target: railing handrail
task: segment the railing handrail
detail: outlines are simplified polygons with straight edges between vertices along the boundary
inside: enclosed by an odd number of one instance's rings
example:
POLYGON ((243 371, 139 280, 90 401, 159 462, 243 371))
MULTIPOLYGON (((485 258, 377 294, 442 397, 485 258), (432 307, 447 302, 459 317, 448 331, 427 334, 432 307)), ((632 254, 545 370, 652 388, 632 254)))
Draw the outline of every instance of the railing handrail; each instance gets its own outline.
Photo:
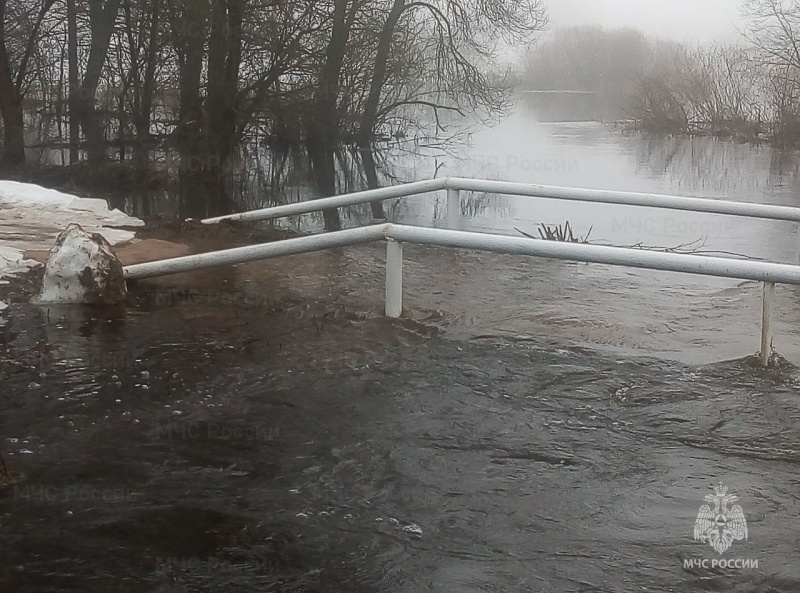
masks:
POLYGON ((225 220, 254 221, 273 219, 319 211, 331 208, 337 208, 409 196, 446 189, 446 178, 434 179, 414 182, 376 189, 359 191, 326 198, 310 200, 210 218, 202 220, 202 224, 212 224, 225 220))
POLYGON ((355 192, 324 198, 265 208, 229 215, 215 217, 202 220, 203 224, 211 224, 226 220, 254 221, 275 219, 295 215, 306 214, 326 209, 338 208, 444 190, 454 191, 477 191, 526 197, 659 208, 783 221, 800 222, 800 208, 757 203, 666 195, 662 194, 564 187, 455 177, 445 177, 382 188, 355 192))
POLYGON ((306 253, 385 240, 385 224, 381 224, 289 239, 216 251, 124 266, 123 275, 126 280, 131 280, 154 277, 224 265, 231 265, 272 258, 306 253))
POLYGON ((528 197, 659 208, 787 221, 800 222, 800 208, 756 203, 669 195, 665 194, 565 187, 463 178, 448 178, 447 188, 469 191, 486 191, 494 193, 528 197))
POLYGON ((415 244, 478 250, 504 254, 524 255, 553 259, 624 266, 793 285, 800 285, 800 266, 777 263, 607 246, 540 240, 495 234, 461 231, 383 223, 374 225, 211 252, 125 266, 124 275, 126 279, 146 278, 223 265, 228 265, 386 240, 415 244))
POLYGON ((387 244, 386 273, 386 315, 398 318, 402 312, 402 255, 404 243, 487 251, 495 253, 523 255, 553 259, 577 261, 759 281, 764 283, 760 361, 763 366, 768 364, 772 349, 772 325, 775 283, 800 286, 800 266, 776 263, 585 244, 557 242, 493 234, 409 226, 385 223, 375 225, 260 244, 127 266, 123 268, 125 278, 131 280, 189 271, 220 265, 229 265, 385 240, 387 244))

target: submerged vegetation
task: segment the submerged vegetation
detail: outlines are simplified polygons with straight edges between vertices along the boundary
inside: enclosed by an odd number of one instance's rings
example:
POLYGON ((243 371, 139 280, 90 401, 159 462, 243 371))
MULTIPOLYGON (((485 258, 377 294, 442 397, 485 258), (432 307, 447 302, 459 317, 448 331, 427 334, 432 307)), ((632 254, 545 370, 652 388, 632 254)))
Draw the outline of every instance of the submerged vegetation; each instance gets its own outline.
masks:
MULTIPOLYGON (((574 236, 570 222, 566 221, 565 225, 549 225, 542 222, 539 226, 538 231, 540 239, 560 242, 581 243, 585 244, 589 243, 589 237, 593 228, 591 226, 584 236, 574 236)), ((523 231, 516 229, 520 233, 529 238, 536 238, 536 237, 523 231)))
MULTIPOLYGON (((661 246, 647 245, 640 241, 632 245, 609 245, 609 246, 657 252, 705 255, 721 255, 734 258, 754 260, 764 260, 762 258, 729 251, 706 249, 708 237, 705 236, 673 246, 661 246)), ((593 229, 593 224, 584 235, 575 235, 570 222, 566 220, 565 224, 552 224, 540 223, 538 230, 538 237, 515 227, 517 232, 530 239, 582 244, 590 244, 589 238, 593 229)), ((605 242, 596 242, 592 244, 608 244, 605 242)))

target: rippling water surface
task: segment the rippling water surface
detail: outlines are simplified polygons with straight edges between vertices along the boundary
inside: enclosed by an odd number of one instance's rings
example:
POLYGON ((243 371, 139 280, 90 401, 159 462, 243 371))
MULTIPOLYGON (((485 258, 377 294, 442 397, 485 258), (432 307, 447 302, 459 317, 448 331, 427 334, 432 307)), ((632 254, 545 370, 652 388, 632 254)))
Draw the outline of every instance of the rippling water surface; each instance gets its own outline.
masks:
POLYGON ((129 312, 125 320, 52 312, 49 323, 34 309, 20 309, 13 323, 29 329, 13 338, 4 377, 3 427, 7 464, 13 476, 0 495, 1 582, 8 591, 419 591, 427 590, 508 591, 794 591, 800 582, 795 563, 799 405, 794 368, 758 372, 745 359, 700 367, 639 357, 621 357, 536 339, 448 338, 436 320, 393 322, 339 308, 283 303, 280 310, 194 302, 129 312), (683 560, 717 557, 710 547, 691 540, 694 520, 703 498, 720 479, 735 488, 749 520, 750 540, 734 543, 735 557, 758 559, 758 569, 739 571, 684 569, 683 560))

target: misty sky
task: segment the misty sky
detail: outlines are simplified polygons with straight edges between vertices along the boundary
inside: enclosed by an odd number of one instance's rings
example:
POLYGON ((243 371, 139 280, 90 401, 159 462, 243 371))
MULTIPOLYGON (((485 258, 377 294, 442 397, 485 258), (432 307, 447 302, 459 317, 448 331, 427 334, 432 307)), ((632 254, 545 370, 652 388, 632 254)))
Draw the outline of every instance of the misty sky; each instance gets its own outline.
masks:
POLYGON ((736 27, 742 28, 742 21, 739 14, 740 0, 548 0, 551 20, 551 29, 566 26, 584 24, 598 24, 607 27, 634 27, 648 34, 688 41, 733 41, 737 38, 736 27))

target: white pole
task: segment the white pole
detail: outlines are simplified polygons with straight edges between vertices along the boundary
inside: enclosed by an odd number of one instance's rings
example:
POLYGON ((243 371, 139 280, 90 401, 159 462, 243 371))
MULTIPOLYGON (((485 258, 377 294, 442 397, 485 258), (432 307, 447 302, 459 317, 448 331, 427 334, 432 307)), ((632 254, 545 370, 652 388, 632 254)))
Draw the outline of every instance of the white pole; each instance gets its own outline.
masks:
POLYGON ((771 282, 763 282, 763 289, 762 325, 761 340, 761 347, 759 355, 759 359, 760 363, 763 367, 767 367, 772 353, 773 339, 773 322, 775 283, 771 282))
POLYGON ((458 178, 438 178, 429 180, 410 183, 313 200, 205 219, 200 222, 210 224, 226 220, 255 221, 272 219, 314 212, 328 208, 336 208, 433 192, 445 189, 491 193, 528 197, 649 207, 787 221, 800 222, 800 208, 742 202, 652 194, 537 185, 487 180, 458 178))
POLYGON ((223 250, 125 266, 123 272, 125 279, 137 279, 154 277, 223 265, 232 265, 272 258, 306 253, 384 240, 388 224, 383 224, 277 241, 223 250))
POLYGON ((224 220, 241 221, 256 221, 267 220, 319 211, 329 208, 337 208, 397 198, 401 198, 445 189, 447 181, 445 177, 436 179, 414 182, 370 190, 361 191, 324 198, 311 200, 256 210, 204 219, 202 224, 214 224, 224 220))
POLYGON ((448 228, 452 230, 458 230, 459 222, 461 213, 460 194, 460 190, 451 188, 447 188, 447 210, 446 214, 447 216, 448 228))
POLYGON ((468 191, 475 191, 505 195, 523 196, 586 202, 653 207, 687 211, 701 212, 796 222, 800 222, 800 208, 792 206, 782 206, 701 198, 694 198, 668 195, 552 186, 488 180, 448 177, 446 183, 446 187, 468 191))
POLYGON ((797 239, 794 263, 799 264, 800 264, 800 224, 798 224, 797 227, 797 239))
POLYGON ((562 260, 586 262, 723 277, 800 286, 800 266, 787 264, 641 250, 627 248, 536 240, 520 237, 417 227, 386 223, 378 225, 351 229, 213 252, 125 266, 123 272, 126 279, 138 279, 189 271, 221 265, 232 265, 264 259, 305 253, 390 239, 399 242, 531 256, 562 260))
POLYGON ((678 253, 652 251, 600 245, 538 240, 521 237, 410 226, 388 223, 384 225, 385 237, 406 243, 486 251, 497 253, 534 256, 553 259, 594 263, 659 270, 795 285, 800 286, 800 266, 795 265, 678 253))
POLYGON ((403 243, 389 239, 386 242, 386 264, 385 313, 387 317, 394 318, 399 318, 402 313, 403 269, 403 243))

